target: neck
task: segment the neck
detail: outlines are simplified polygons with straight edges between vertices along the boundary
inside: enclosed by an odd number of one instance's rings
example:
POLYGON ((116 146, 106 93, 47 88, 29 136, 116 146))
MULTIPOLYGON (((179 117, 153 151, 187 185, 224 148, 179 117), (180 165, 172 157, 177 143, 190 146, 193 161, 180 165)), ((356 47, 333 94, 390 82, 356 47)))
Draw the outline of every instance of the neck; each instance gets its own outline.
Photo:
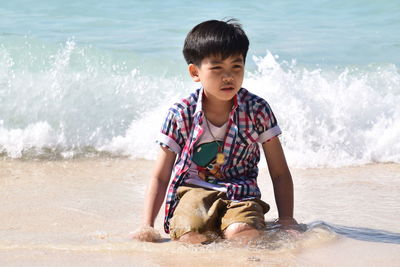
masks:
POLYGON ((233 98, 229 101, 223 101, 215 99, 212 99, 204 95, 203 98, 203 109, 205 113, 206 118, 213 124, 220 127, 221 126, 228 120, 231 109, 232 111, 233 102, 233 98))

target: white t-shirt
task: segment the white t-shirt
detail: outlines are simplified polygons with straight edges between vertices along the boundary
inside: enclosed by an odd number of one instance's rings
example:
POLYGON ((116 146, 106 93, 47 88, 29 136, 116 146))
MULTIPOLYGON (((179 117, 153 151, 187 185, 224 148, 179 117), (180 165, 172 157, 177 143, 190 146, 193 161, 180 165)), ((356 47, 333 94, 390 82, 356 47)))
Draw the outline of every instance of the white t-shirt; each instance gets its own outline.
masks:
POLYGON ((226 188, 222 185, 216 184, 218 179, 221 175, 219 171, 219 164, 216 163, 216 154, 223 149, 223 144, 227 129, 227 122, 219 128, 210 122, 205 121, 203 124, 203 133, 195 145, 193 154, 192 163, 189 167, 188 175, 185 181, 188 184, 192 184, 211 189, 217 190, 222 192, 226 192, 226 188))

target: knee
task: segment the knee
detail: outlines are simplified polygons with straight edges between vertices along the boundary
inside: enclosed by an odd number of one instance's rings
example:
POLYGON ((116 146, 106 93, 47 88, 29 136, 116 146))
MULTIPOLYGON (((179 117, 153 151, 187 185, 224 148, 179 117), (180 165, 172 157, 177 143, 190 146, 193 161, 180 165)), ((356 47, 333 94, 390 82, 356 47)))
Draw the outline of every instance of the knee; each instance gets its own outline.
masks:
POLYGON ((170 232, 171 238, 175 240, 179 240, 182 241, 188 238, 190 239, 194 238, 195 235, 199 235, 207 230, 205 226, 206 226, 206 224, 201 217, 193 216, 175 216, 171 219, 170 232), (180 238, 182 237, 183 239, 180 238))
POLYGON ((260 233, 258 230, 251 226, 246 223, 234 223, 230 225, 224 230, 224 237, 227 239, 234 239, 238 237, 244 236, 255 237, 259 235, 260 233))

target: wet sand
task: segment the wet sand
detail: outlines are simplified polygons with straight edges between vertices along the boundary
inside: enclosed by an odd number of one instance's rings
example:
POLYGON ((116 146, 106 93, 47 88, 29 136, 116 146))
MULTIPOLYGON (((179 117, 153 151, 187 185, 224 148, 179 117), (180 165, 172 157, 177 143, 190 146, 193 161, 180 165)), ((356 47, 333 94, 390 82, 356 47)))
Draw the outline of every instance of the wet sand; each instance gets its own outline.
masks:
MULTIPOLYGON (((298 239, 279 237, 268 240, 258 246, 240 247, 224 242, 202 246, 192 246, 169 241, 168 236, 164 234, 165 242, 155 244, 137 242, 127 238, 129 232, 135 230, 140 223, 144 193, 153 162, 142 160, 114 159, 86 159, 63 161, 34 161, 0 160, 0 266, 11 266, 73 265, 128 266, 202 266, 212 263, 219 265, 290 266, 400 266, 400 244, 360 241, 341 236, 321 228, 308 231, 298 239)), ((319 220, 344 226, 386 230, 395 233, 400 233, 400 204, 400 164, 375 164, 365 166, 334 169, 320 169, 292 170, 295 184, 295 214, 298 221, 307 224, 319 220)), ((266 217, 267 222, 273 220, 277 214, 273 199, 272 189, 266 170, 261 170, 259 181, 264 200, 271 204, 272 210, 266 217)), ((156 228, 162 232, 162 209, 156 221, 156 228)))

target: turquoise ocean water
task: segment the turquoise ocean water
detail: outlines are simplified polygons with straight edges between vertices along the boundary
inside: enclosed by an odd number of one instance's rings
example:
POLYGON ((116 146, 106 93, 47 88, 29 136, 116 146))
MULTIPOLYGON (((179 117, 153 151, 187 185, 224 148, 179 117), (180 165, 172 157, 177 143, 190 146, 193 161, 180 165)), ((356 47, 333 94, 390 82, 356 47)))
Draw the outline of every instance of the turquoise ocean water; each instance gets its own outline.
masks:
POLYGON ((284 132, 282 139, 289 162, 292 166, 305 167, 354 165, 375 162, 400 162, 400 72, 400 3, 394 0, 372 1, 351 0, 347 1, 167 1, 9 1, 0 3, 0 154, 2 158, 63 158, 104 156, 127 156, 139 158, 153 158, 156 150, 154 141, 167 108, 176 100, 199 86, 190 82, 181 50, 186 33, 199 22, 210 19, 238 18, 248 35, 251 43, 247 61, 247 69, 244 87, 265 98, 271 105, 284 132))

